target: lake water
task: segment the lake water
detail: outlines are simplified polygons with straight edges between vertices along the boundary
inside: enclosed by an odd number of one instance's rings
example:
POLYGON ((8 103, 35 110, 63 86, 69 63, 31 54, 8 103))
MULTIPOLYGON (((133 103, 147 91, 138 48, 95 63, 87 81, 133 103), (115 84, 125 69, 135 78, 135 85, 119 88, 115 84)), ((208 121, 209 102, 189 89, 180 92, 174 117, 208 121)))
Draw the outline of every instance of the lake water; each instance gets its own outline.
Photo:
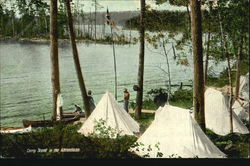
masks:
MULTIPOLYGON (((35 44, 7 43, 1 42, 0 47, 1 93, 0 97, 1 109, 0 113, 1 119, 1 126, 22 126, 22 119, 38 120, 44 118, 48 119, 52 116, 51 110, 52 104, 51 81, 51 76, 50 49, 48 44, 35 44)), ((78 43, 78 49, 81 65, 85 80, 86 88, 92 90, 96 105, 106 90, 114 94, 114 78, 113 59, 112 46, 105 44, 94 44, 78 43)), ((131 100, 135 100, 136 94, 132 88, 137 81, 139 44, 133 45, 115 45, 117 64, 118 92, 118 101, 123 100, 123 89, 126 87, 131 94, 131 100)), ((73 102, 82 106, 82 101, 72 55, 70 44, 67 43, 59 46, 60 79, 61 85, 61 90, 64 102, 63 107, 65 111, 74 111, 73 102)), ((167 82, 167 76, 160 68, 166 69, 166 57, 152 52, 148 44, 145 51, 145 65, 144 88, 144 94, 151 89, 160 88, 166 88, 167 82)), ((177 65, 173 57, 172 51, 170 51, 169 56, 172 80, 172 84, 180 84, 180 82, 188 83, 193 78, 192 57, 189 57, 190 66, 183 66, 177 65)), ((214 72, 219 73, 225 67, 225 63, 221 63, 214 67, 214 72)), ((172 48, 169 44, 168 48, 172 48)))

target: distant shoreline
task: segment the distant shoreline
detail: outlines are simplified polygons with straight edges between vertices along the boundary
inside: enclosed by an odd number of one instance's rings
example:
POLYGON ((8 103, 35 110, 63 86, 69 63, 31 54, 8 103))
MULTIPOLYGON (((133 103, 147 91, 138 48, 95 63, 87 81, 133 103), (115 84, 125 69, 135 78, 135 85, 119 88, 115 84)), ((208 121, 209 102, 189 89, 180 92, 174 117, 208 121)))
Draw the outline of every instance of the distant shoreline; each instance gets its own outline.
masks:
MULTIPOLYGON (((42 38, 16 38, 6 37, 4 38, 0 38, 0 43, 5 42, 11 43, 15 43, 30 44, 45 44, 49 45, 50 43, 50 39, 42 38)), ((76 39, 76 42, 79 43, 84 43, 88 44, 92 43, 97 44, 113 44, 109 42, 111 41, 100 40, 94 41, 96 40, 84 39, 76 39)), ((58 43, 59 45, 64 44, 70 44, 70 39, 58 39, 58 43)), ((115 44, 124 45, 128 44, 130 43, 115 41, 114 40, 115 44)), ((133 44, 135 43, 131 43, 129 44, 133 44)))

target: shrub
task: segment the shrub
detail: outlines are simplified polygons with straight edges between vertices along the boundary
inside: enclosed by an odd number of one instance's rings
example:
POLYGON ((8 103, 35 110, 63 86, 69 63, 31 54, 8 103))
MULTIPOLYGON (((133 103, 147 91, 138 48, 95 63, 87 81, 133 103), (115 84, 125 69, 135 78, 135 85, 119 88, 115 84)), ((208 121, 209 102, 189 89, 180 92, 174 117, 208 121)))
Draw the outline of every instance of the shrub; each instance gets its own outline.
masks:
POLYGON ((230 158, 237 158, 248 157, 249 143, 250 134, 240 134, 232 133, 225 136, 221 136, 216 134, 212 131, 208 129, 206 129, 206 134, 215 145, 230 158))
POLYGON ((188 101, 192 101, 193 99, 193 92, 192 90, 182 89, 183 90, 178 90, 174 92, 170 99, 170 101, 176 102, 177 101, 181 101, 179 100, 184 101, 182 100, 188 101))
POLYGON ((79 125, 67 125, 59 124, 51 128, 41 128, 31 132, 32 133, 18 134, 3 134, 0 136, 1 140, 1 157, 30 158, 118 158, 139 157, 128 150, 131 145, 136 141, 136 137, 132 136, 119 136, 115 139, 109 138, 91 137, 87 137, 78 133, 79 125), (52 150, 61 148, 77 148, 81 151, 77 152, 52 152, 52 150), (41 153, 38 149, 45 149, 46 151, 41 153), (30 153, 32 149, 34 153, 30 153))

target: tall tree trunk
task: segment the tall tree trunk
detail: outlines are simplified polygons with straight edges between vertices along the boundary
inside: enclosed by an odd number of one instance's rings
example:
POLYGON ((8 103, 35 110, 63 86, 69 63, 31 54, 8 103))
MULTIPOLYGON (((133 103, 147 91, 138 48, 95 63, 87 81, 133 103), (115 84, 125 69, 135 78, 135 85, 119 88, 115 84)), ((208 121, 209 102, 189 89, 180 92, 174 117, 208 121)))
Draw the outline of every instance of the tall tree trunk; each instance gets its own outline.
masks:
POLYGON ((138 77, 138 84, 139 90, 137 91, 136 102, 135 118, 138 119, 142 118, 141 117, 141 113, 143 98, 143 87, 144 69, 144 64, 145 46, 145 17, 146 7, 145 0, 140 0, 141 9, 140 22, 140 47, 139 60, 138 77))
POLYGON ((129 38, 129 45, 130 47, 132 36, 131 32, 132 30, 131 18, 129 22, 130 23, 130 27, 129 38))
POLYGON ((97 13, 96 14, 97 10, 97 5, 96 7, 97 3, 96 5, 96 0, 95 1, 95 35, 94 33, 95 37, 95 41, 96 39, 96 25, 97 13))
POLYGON ((202 40, 202 35, 201 16, 200 1, 198 0, 190 0, 191 6, 191 17, 192 27, 191 25, 192 33, 192 43, 193 53, 194 71, 194 75, 193 96, 194 114, 195 118, 197 122, 200 126, 203 131, 205 132, 205 123, 204 102, 204 82, 203 69, 202 40))
POLYGON ((175 60, 177 56, 176 55, 175 48, 172 42, 172 48, 174 57, 174 61, 175 60))
POLYGON ((238 49, 237 60, 237 67, 236 76, 236 80, 235 95, 236 100, 239 96, 240 79, 241 72, 240 68, 241 69, 242 52, 243 50, 243 41, 244 41, 243 37, 241 37, 241 41, 240 45, 238 49))
POLYGON ((87 28, 88 30, 88 36, 90 36, 90 16, 89 16, 87 28))
POLYGON ((60 92, 59 70, 58 53, 58 35, 57 16, 57 11, 58 13, 57 4, 57 0, 51 0, 50 3, 50 42, 51 40, 50 47, 51 66, 52 73, 51 82, 52 80, 52 85, 53 103, 53 113, 52 120, 55 121, 56 119, 57 97, 60 92))
POLYGON ((103 14, 103 39, 105 39, 105 14, 103 14))
POLYGON ((13 38, 15 35, 15 31, 14 18, 15 17, 13 13, 12 15, 12 29, 13 33, 12 31, 13 38))
POLYGON ((208 68, 209 56, 210 46, 211 30, 211 20, 212 22, 211 17, 212 17, 211 15, 213 8, 213 6, 211 2, 209 5, 209 11, 210 15, 209 15, 208 30, 207 45, 206 59, 205 64, 204 78, 204 82, 205 86, 207 82, 208 68))
MULTIPOLYGON (((24 26, 23 21, 23 17, 21 17, 21 32, 20 33, 21 37, 22 37, 24 33, 23 32, 24 27, 23 24, 24 26)), ((18 37, 19 37, 19 36, 18 35, 18 37)))
POLYGON ((189 9, 189 5, 187 2, 186 7, 186 8, 188 16, 188 32, 191 33, 191 18, 189 9))
POLYGON ((85 34, 85 20, 83 18, 83 37, 85 34))
POLYGON ((169 88, 169 92, 171 95, 171 78, 170 67, 167 53, 165 45, 165 41, 166 40, 162 39, 164 52, 166 59, 168 70, 168 74, 169 88))
POLYGON ((221 40, 223 51, 223 55, 225 55, 227 60, 228 66, 228 72, 229 86, 230 90, 229 101, 230 119, 230 132, 233 133, 233 122, 232 113, 233 95, 232 81, 231 70, 230 58, 228 53, 227 50, 227 44, 226 39, 224 35, 222 22, 221 17, 219 12, 219 20, 221 35, 221 40))
POLYGON ((209 55, 210 51, 210 47, 211 33, 211 26, 212 16, 211 14, 213 9, 213 5, 211 2, 209 5, 209 16, 208 31, 207 45, 206 56, 205 64, 204 79, 204 85, 206 85, 207 81, 208 71, 209 55))
POLYGON ((48 27, 46 15, 44 12, 44 16, 45 26, 45 34, 46 38, 47 36, 48 30, 47 32, 48 28, 48 27))
POLYGON ((115 92, 115 98, 117 101, 117 77, 116 62, 116 57, 114 44, 113 33, 113 29, 111 25, 111 37, 113 49, 113 53, 114 63, 114 68, 115 82, 114 90, 115 92))
POLYGON ((93 35, 92 37, 93 31, 93 25, 92 12, 90 10, 90 22, 91 26, 90 24, 91 31, 90 32, 91 34, 90 35, 91 39, 93 39, 93 35))
POLYGON ((205 64, 204 79, 204 83, 206 86, 208 71, 208 67, 209 57, 210 43, 210 38, 211 34, 210 29, 210 21, 209 23, 209 29, 207 43, 206 57, 205 64))
POLYGON ((81 69, 78 53, 76 44, 75 39, 75 35, 73 27, 73 22, 72 15, 71 11, 70 2, 69 0, 66 0, 67 13, 68 17, 68 23, 70 35, 70 37, 72 48, 74 61, 77 74, 78 79, 81 92, 82 98, 83 98, 83 102, 85 109, 86 114, 86 118, 88 118, 91 113, 90 108, 90 106, 87 94, 85 85, 84 80, 81 69))
MULTIPOLYGON (((76 18, 77 22, 77 36, 79 39, 80 36, 81 28, 79 15, 77 12, 77 20, 76 18)), ((78 13, 78 10, 77 11, 78 13)))

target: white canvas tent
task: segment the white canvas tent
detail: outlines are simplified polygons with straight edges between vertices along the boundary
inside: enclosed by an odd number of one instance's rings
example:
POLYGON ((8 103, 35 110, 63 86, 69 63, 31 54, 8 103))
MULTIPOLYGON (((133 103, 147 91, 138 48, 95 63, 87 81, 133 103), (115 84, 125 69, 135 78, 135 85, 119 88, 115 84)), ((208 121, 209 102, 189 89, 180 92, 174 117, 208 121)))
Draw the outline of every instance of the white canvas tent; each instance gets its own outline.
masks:
POLYGON ((249 73, 248 73, 245 75, 240 76, 240 83, 239 92, 239 96, 243 98, 249 99, 249 73))
POLYGON ((242 120, 248 120, 249 122, 249 102, 246 101, 236 100, 233 105, 233 107, 232 105, 233 110, 238 117, 242 120))
POLYGON ((244 99, 245 100, 238 99, 235 101, 233 105, 233 109, 237 116, 241 119, 248 120, 249 122, 249 73, 245 75, 242 75, 240 78, 239 96, 239 97, 244 99))
MULTIPOLYGON (((205 92, 205 118, 206 128, 210 129, 214 132, 219 135, 226 135, 230 133, 230 118, 229 101, 229 97, 225 95, 224 95, 219 91, 212 88, 207 88, 205 92)), ((247 128, 242 122, 237 115, 233 112, 232 117, 233 115, 233 132, 236 133, 246 134, 249 133, 249 132, 247 128)))
POLYGON ((96 125, 96 121, 98 121, 101 119, 105 121, 107 126, 108 126, 121 132, 120 135, 134 135, 134 133, 138 133, 139 131, 139 124, 121 107, 115 100, 112 95, 108 92, 106 92, 101 99, 91 114, 78 131, 80 133, 86 135, 95 132, 94 127, 96 125))
POLYGON ((227 156, 219 150, 204 133, 196 122, 191 115, 190 110, 180 108, 168 105, 163 106, 158 109, 155 114, 155 119, 143 134, 136 142, 141 143, 144 145, 139 147, 138 151, 135 149, 131 149, 136 153, 141 156, 147 155, 151 158, 156 158, 161 156, 157 156, 158 152, 163 153, 161 157, 166 158, 173 157, 192 158, 196 157, 203 158, 222 158, 227 156), (153 149, 149 151, 147 150, 149 146, 153 149), (155 146, 158 144, 159 149, 155 146))

